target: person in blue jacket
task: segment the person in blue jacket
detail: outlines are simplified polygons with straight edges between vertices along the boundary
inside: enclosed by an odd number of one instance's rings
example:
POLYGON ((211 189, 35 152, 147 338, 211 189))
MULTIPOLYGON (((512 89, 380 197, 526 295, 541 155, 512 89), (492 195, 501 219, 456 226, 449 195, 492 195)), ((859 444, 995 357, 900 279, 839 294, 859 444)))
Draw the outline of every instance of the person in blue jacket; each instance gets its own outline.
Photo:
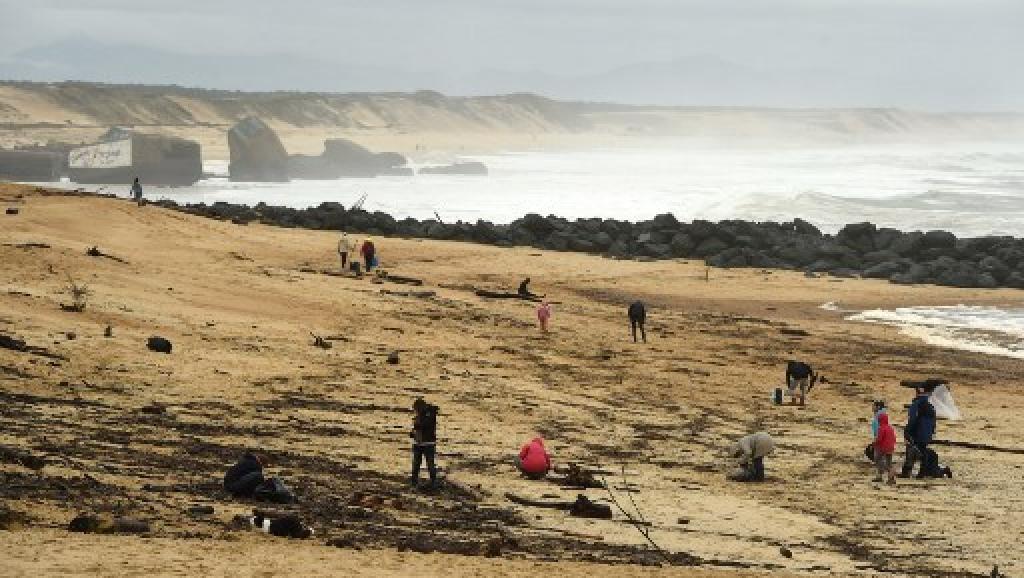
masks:
POLYGON ((918 478, 941 476, 936 454, 928 448, 932 441, 936 428, 936 414, 934 408, 930 402, 930 390, 922 385, 915 388, 916 395, 908 408, 908 421, 904 431, 904 435, 906 443, 906 455, 902 470, 901 477, 907 478, 911 476, 916 462, 920 460, 921 466, 918 474, 918 478))

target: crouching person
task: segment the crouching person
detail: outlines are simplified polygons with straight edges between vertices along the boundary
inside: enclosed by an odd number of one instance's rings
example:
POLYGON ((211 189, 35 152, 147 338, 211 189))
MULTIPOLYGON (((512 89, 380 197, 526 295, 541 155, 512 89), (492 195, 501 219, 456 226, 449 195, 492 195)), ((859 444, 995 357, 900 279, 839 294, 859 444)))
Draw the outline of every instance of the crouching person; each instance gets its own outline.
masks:
POLYGON ((739 468, 728 477, 733 481, 752 482, 760 482, 765 480, 764 458, 772 453, 775 448, 775 442, 767 432, 758 432, 746 436, 740 439, 733 448, 732 457, 739 459, 739 468))
POLYGON ((225 475, 223 483, 225 490, 237 498, 251 498, 259 486, 264 483, 263 468, 267 466, 268 462, 265 456, 248 451, 238 462, 229 468, 225 475))
POLYGON ((551 468, 550 456, 547 452, 541 437, 536 437, 528 443, 523 446, 516 460, 516 466, 522 475, 531 479, 542 479, 547 475, 551 468))

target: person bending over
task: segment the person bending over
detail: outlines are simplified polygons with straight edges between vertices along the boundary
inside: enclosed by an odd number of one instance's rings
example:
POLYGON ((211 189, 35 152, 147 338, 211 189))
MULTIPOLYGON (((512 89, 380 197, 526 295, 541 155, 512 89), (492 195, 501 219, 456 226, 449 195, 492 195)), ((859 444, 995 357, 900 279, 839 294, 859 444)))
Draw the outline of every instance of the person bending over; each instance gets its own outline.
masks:
POLYGON ((764 458, 772 453, 775 448, 775 442, 767 432, 758 432, 746 436, 737 441, 732 452, 732 458, 739 458, 739 469, 730 476, 731 480, 746 482, 761 482, 765 480, 764 458))
POLYGON ((246 452, 238 462, 229 468, 225 475, 223 482, 225 490, 235 497, 252 497, 257 487, 264 482, 263 468, 269 465, 265 456, 252 452, 246 452))
POLYGON ((795 403, 799 402, 801 406, 805 405, 807 394, 813 386, 817 378, 817 376, 810 365, 804 362, 790 360, 787 362, 786 379, 788 394, 791 403, 795 403))
POLYGON ((522 475, 531 479, 541 479, 545 477, 551 468, 550 456, 547 452, 542 438, 538 436, 523 446, 516 460, 516 466, 522 475))

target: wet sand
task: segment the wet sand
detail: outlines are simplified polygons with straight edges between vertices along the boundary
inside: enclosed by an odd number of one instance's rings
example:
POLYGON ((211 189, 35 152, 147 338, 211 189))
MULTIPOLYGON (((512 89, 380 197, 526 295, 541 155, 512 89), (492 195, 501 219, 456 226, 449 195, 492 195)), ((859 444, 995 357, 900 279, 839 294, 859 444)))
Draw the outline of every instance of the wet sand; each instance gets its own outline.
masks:
MULTIPOLYGON (((876 485, 861 451, 869 439, 870 400, 884 396, 902 425, 902 405, 911 397, 898 380, 931 375, 949 377, 966 421, 940 424, 937 437, 1013 449, 1022 447, 1021 361, 925 346, 892 328, 848 322, 818 305, 831 300, 851 309, 920 305, 1005 303, 1020 299, 1017 291, 895 286, 877 281, 806 277, 788 271, 707 270, 701 263, 613 261, 594 256, 416 240, 376 239, 382 260, 390 272, 424 279, 422 288, 319 274, 336 266, 334 233, 227 224, 113 199, 26 194, 28 188, 0 184, 0 206, 20 206, 21 214, 0 218, 0 333, 18 336, 52 356, 0 349, 0 444, 47 455, 49 464, 39 473, 11 463, 0 464, 0 504, 29 518, 18 530, 0 532, 15 574, 233 574, 270 573, 385 575, 638 575, 705 571, 712 575, 751 573, 987 575, 994 563, 1011 575, 1019 573, 1024 507, 1020 454, 938 446, 957 476, 951 481, 903 481, 895 488, 876 485), (606 478, 625 507, 635 500, 668 559, 658 558, 619 512, 612 521, 579 520, 559 511, 513 505, 504 494, 571 501, 580 491, 518 478, 509 458, 534 433, 544 434, 558 464, 576 461, 614 473, 606 478), (296 508, 317 530, 313 540, 298 542, 230 529, 229 519, 255 506, 227 498, 218 484, 225 468, 247 447, 261 447, 301 500, 296 508), (409 405, 420 394, 441 406, 439 461, 452 484, 437 494, 407 488, 409 405), (769 482, 750 486, 725 481, 727 445, 741 435, 762 428, 776 437, 780 448, 767 460, 769 482), (788 358, 810 359, 826 378, 804 409, 769 404, 788 358), (150 538, 67 534, 68 521, 80 510, 129 514, 152 522, 150 538), (513 289, 526 274, 555 302, 552 333, 542 336, 534 325, 532 303, 477 298, 471 288, 513 289), (629 342, 625 308, 636 297, 649 303, 648 345, 629 342), (69 276, 92 291, 84 313, 61 311, 69 276), (174 342, 171 356, 147 351, 144 342, 154 334, 174 342), (214 516, 192 519, 184 510, 195 504, 214 505, 214 516), (313 346, 310 332, 331 338, 328 351, 313 346), (127 262, 84 254, 92 245, 127 262), (435 291, 430 298, 381 292, 435 291), (500 557, 478 556, 497 543, 500 557), (385 362, 392 351, 400 352, 397 366, 385 362), (662 561, 661 571, 638 566, 662 561)), ((608 493, 592 489, 583 493, 602 500, 608 493)))

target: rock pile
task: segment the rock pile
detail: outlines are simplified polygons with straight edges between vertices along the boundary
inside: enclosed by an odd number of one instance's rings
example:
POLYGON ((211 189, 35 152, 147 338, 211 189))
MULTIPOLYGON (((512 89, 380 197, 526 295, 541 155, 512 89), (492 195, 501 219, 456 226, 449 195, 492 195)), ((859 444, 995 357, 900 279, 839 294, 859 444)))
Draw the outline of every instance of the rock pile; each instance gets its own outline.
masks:
POLYGON ((648 221, 634 222, 597 218, 570 220, 554 216, 527 215, 508 224, 494 224, 486 221, 443 223, 436 220, 396 219, 386 213, 348 210, 338 203, 323 203, 316 207, 297 209, 259 204, 253 207, 223 203, 178 206, 168 201, 161 201, 165 206, 204 216, 237 222, 257 221, 280 226, 332 230, 363 231, 371 234, 474 242, 502 246, 529 246, 543 249, 592 253, 616 258, 701 259, 711 266, 730 268, 748 267, 799 270, 840 276, 882 279, 901 284, 932 284, 959 287, 989 288, 1000 287, 1024 288, 1024 240, 1011 237, 958 238, 948 231, 904 232, 867 223, 847 224, 837 235, 824 234, 812 224, 800 219, 784 223, 729 220, 716 223, 702 220, 684 224, 670 214, 661 214, 648 221))

